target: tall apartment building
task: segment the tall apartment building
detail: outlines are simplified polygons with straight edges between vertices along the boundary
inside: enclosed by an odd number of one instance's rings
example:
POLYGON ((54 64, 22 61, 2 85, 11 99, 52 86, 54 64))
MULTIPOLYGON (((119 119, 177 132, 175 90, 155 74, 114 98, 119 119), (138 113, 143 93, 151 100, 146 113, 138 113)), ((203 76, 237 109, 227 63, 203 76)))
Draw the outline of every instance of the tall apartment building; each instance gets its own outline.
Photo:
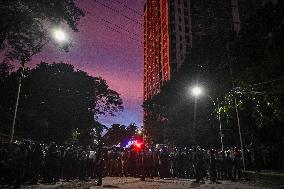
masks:
POLYGON ((159 93, 161 87, 164 81, 169 80, 179 69, 184 62, 189 49, 197 43, 199 39, 211 33, 212 32, 225 31, 232 32, 230 31, 240 32, 240 19, 246 16, 255 9, 254 5, 255 5, 263 0, 147 0, 144 9, 144 93, 143 95, 144 101, 159 93))

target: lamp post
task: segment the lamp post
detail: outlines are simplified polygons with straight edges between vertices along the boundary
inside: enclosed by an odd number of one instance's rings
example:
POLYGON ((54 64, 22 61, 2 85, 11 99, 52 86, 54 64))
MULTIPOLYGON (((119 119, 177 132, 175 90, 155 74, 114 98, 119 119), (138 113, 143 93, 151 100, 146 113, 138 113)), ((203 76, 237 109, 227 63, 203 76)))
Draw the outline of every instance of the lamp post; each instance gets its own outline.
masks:
MULTIPOLYGON (((49 41, 48 39, 45 43, 44 43, 36 50, 31 54, 29 56, 26 60, 24 60, 21 62, 20 73, 18 80, 18 86, 16 100, 13 117, 12 125, 11 127, 10 142, 13 142, 14 138, 15 129, 15 125, 16 121, 18 108, 20 95, 21 91, 22 83, 23 77, 24 79, 24 74, 25 64, 26 64, 28 59, 29 59, 34 55, 40 51, 49 41)), ((51 34, 51 38, 55 40, 54 41, 60 44, 66 43, 68 39, 67 35, 62 29, 56 28, 52 30, 51 34)))
MULTIPOLYGON (((218 112, 219 129, 220 139, 222 151, 224 150, 223 139, 222 126, 220 112, 219 101, 217 97, 217 103, 214 101, 212 97, 208 94, 206 94, 207 98, 208 96, 209 98, 212 102, 215 108, 217 104, 218 112)), ((194 97, 195 97, 195 109, 196 109, 196 101, 197 97, 198 97, 204 93, 202 88, 198 86, 195 86, 191 88, 191 92, 194 97)), ((194 136, 195 134, 195 117, 194 119, 194 136)), ((196 110, 194 110, 194 118, 196 113, 196 110)))
POLYGON ((239 116, 239 111, 237 105, 237 100, 235 96, 234 100, 234 104, 236 113, 238 128, 239 135, 241 148, 242 160, 244 171, 246 170, 245 158, 244 157, 243 143, 241 129, 240 121, 239 116))

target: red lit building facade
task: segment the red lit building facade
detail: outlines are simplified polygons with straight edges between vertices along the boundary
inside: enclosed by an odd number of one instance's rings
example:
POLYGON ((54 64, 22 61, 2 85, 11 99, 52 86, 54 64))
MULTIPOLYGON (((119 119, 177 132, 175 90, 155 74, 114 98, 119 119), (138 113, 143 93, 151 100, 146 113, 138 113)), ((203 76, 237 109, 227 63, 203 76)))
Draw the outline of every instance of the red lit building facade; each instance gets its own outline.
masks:
POLYGON ((145 6, 144 13, 144 101, 159 93, 162 82, 170 79, 169 50, 169 44, 168 21, 168 5, 167 0, 148 0, 145 6))

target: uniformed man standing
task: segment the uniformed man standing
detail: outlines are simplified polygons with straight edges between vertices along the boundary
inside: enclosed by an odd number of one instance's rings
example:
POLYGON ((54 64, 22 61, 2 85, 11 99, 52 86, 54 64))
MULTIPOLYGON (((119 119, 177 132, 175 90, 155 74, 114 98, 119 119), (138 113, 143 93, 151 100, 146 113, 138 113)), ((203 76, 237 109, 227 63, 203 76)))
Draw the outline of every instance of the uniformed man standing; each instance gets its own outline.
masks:
POLYGON ((203 180, 204 166, 204 158, 203 153, 200 147, 198 146, 196 149, 195 157, 194 158, 195 163, 196 181, 194 182, 201 182, 199 181, 203 180))
POLYGON ((104 161, 105 153, 106 153, 103 149, 103 144, 101 139, 102 137, 101 138, 101 134, 102 133, 98 132, 98 144, 96 149, 95 164, 95 176, 97 180, 97 182, 96 186, 100 186, 102 185, 102 181, 104 166, 104 161))
POLYGON ((216 182, 216 175, 217 177, 216 168, 216 159, 215 150, 211 149, 209 153, 210 157, 209 167, 210 181, 212 182, 216 182))

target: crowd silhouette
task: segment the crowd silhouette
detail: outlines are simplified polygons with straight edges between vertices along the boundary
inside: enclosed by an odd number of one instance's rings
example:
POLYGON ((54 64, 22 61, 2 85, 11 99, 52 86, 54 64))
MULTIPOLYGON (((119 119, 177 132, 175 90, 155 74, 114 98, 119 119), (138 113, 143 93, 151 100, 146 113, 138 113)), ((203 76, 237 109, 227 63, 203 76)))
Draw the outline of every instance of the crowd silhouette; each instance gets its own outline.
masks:
MULTIPOLYGON (((63 181, 97 179, 97 185, 102 185, 102 177, 106 176, 125 177, 137 177, 144 181, 146 177, 154 179, 154 177, 165 178, 178 178, 195 179, 195 182, 202 182, 206 179, 212 182, 219 182, 216 180, 234 180, 244 178, 242 173, 243 167, 241 150, 236 147, 232 148, 227 148, 225 151, 210 149, 205 150, 198 146, 190 147, 176 147, 164 145, 146 146, 144 144, 138 147, 133 145, 128 148, 93 146, 82 147, 73 145, 59 146, 53 142, 47 145, 26 140, 9 143, 1 143, 0 150, 0 182, 1 186, 13 186, 18 187, 22 185, 28 185, 40 183, 53 184, 63 179, 63 181)), ((260 169, 269 163, 269 159, 259 151, 254 150, 252 145, 244 149, 245 161, 247 169, 260 169)))

